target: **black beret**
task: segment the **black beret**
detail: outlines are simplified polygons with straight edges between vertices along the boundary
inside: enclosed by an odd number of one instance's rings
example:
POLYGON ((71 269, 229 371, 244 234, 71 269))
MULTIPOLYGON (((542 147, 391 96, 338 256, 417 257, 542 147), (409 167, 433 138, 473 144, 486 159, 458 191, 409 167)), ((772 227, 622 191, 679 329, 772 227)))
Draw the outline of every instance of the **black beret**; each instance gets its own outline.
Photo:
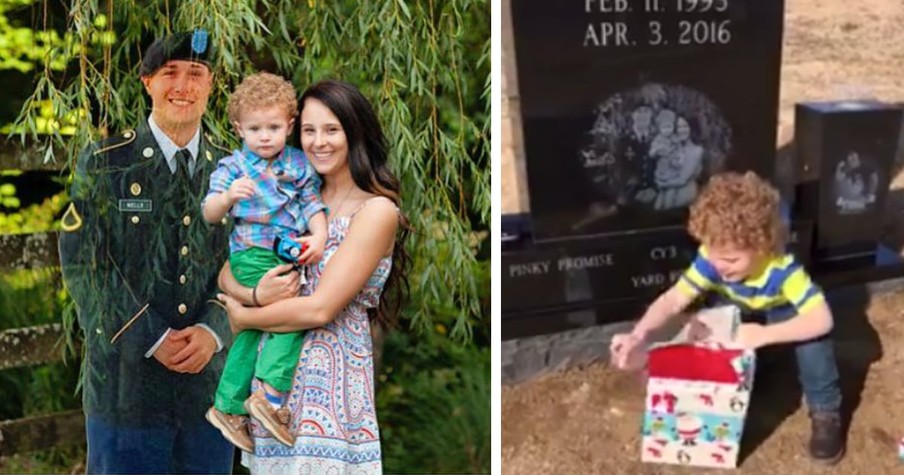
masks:
POLYGON ((140 76, 148 76, 152 75, 169 60, 182 60, 200 63, 210 67, 213 56, 208 33, 205 29, 196 29, 192 31, 174 33, 156 40, 147 48, 139 70, 140 76))

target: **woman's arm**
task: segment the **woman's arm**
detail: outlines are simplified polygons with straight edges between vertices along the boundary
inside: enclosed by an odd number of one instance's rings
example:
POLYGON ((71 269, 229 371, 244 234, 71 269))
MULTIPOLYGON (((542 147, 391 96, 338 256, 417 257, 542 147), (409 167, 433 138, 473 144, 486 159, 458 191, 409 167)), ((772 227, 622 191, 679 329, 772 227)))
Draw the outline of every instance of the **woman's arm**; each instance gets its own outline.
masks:
POLYGON ((699 174, 702 163, 703 148, 693 143, 689 143, 682 148, 679 153, 681 154, 682 166, 679 172, 670 183, 671 186, 683 186, 687 184, 699 174))
POLYGON ((300 278, 298 272, 290 272, 294 266, 290 264, 280 265, 268 271, 259 281, 256 293, 253 288, 244 287, 232 275, 230 264, 227 260, 218 276, 218 284, 220 289, 243 304, 251 306, 257 306, 253 300, 256 295, 258 305, 267 305, 276 301, 297 296, 300 288, 300 278))
POLYGON ((253 289, 245 287, 238 283, 232 274, 229 261, 226 261, 223 266, 218 276, 218 285, 221 290, 245 305, 254 305, 252 298, 252 291, 253 289))
POLYGON ((380 199, 368 204, 356 214, 343 241, 324 269, 317 287, 311 296, 281 300, 261 308, 242 308, 227 300, 231 320, 237 329, 251 328, 274 332, 288 332, 320 327, 332 321, 362 289, 383 257, 391 251, 399 223, 395 205, 388 199, 380 199))

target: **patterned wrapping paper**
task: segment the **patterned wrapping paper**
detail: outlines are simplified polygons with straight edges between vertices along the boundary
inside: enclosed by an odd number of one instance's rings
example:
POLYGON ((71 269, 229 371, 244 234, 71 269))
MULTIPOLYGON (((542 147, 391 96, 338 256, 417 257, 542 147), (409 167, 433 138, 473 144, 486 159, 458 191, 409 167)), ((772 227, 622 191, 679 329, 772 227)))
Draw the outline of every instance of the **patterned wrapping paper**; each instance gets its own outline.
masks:
POLYGON ((706 467, 732 468, 736 466, 752 386, 755 363, 755 352, 741 348, 733 343, 739 321, 739 310, 730 306, 704 310, 695 315, 676 337, 670 341, 650 346, 647 368, 649 375, 646 392, 646 407, 642 429, 641 460, 645 462, 666 463, 706 467))

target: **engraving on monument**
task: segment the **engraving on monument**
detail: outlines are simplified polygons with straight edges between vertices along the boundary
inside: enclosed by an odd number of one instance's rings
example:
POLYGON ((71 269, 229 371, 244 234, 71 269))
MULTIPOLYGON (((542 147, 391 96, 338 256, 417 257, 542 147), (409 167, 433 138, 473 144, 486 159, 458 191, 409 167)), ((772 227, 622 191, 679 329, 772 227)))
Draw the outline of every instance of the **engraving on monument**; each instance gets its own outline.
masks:
POLYGON ((881 179, 874 160, 868 155, 859 153, 852 150, 842 156, 834 167, 834 194, 836 209, 839 214, 858 214, 870 211, 877 199, 878 183, 886 183, 886 179, 881 179))
POLYGON ((530 311, 557 306, 639 297, 648 298, 675 280, 687 267, 695 255, 697 245, 682 233, 668 232, 661 235, 641 239, 614 241, 586 240, 546 249, 535 249, 503 253, 502 258, 503 272, 501 286, 503 311, 530 311))
POLYGON ((535 275, 544 275, 548 273, 550 263, 549 259, 544 261, 529 262, 523 263, 513 264, 509 266, 509 276, 514 278, 535 275))
POLYGON ((655 288, 660 289, 664 288, 668 285, 674 283, 682 275, 683 271, 681 270, 673 270, 666 273, 656 273, 631 276, 631 280, 632 284, 635 289, 648 288, 655 288))
POLYGON ((784 1, 722 0, 513 0, 512 17, 533 235, 536 242, 569 238, 637 233, 684 227, 688 207, 710 175, 725 170, 752 170, 767 178, 775 175, 774 153, 784 1))
POLYGON ((600 254, 587 256, 567 257, 560 258, 558 261, 558 269, 562 271, 577 270, 589 268, 605 267, 614 265, 613 255, 610 253, 600 254))
POLYGON ((572 230, 581 231, 599 220, 617 214, 621 208, 630 207, 652 213, 686 207, 693 201, 706 178, 722 170, 726 158, 731 152, 731 129, 717 106, 702 93, 685 87, 650 83, 636 89, 617 93, 603 101, 595 110, 596 117, 578 153, 585 174, 593 184, 599 198, 589 206, 588 212, 572 225, 572 230))
MULTIPOLYGON (((709 16, 705 19, 687 17, 676 20, 674 16, 668 17, 650 16, 651 20, 645 23, 635 24, 632 30, 630 22, 618 21, 589 21, 584 32, 582 47, 636 46, 640 42, 652 46, 667 45, 671 42, 680 45, 728 44, 732 39, 731 18, 709 16)), ((680 14, 718 14, 726 12, 729 7, 729 0, 645 0, 641 6, 637 1, 633 6, 626 0, 609 1, 605 0, 584 0, 584 13, 630 13, 635 10, 631 7, 642 6, 639 11, 647 15, 665 13, 669 11, 680 14)))

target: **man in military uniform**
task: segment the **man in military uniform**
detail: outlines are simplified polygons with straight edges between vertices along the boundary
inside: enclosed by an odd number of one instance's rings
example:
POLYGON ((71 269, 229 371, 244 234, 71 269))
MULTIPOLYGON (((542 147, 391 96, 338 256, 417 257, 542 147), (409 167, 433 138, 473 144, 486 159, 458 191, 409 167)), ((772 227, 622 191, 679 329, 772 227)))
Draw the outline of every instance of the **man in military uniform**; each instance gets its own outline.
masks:
POLYGON ((231 337, 227 319, 221 308, 208 302, 217 293, 216 276, 225 259, 228 246, 229 223, 209 225, 202 219, 200 201, 207 191, 209 176, 226 150, 215 148, 202 132, 201 121, 212 88, 211 51, 206 30, 197 30, 160 38, 147 49, 140 68, 141 80, 152 102, 149 118, 133 129, 91 145, 79 155, 71 191, 72 203, 63 217, 60 250, 64 279, 77 306, 79 324, 85 333, 86 355, 83 386, 88 448, 88 473, 231 473, 234 449, 203 416, 211 405, 231 337))
POLYGON ((646 203, 651 203, 655 198, 654 179, 655 161, 649 157, 650 146, 656 132, 653 126, 653 109, 648 105, 642 104, 631 112, 631 127, 622 139, 620 152, 623 158, 624 168, 628 174, 630 185, 625 187, 625 195, 627 200, 636 200, 646 203))

